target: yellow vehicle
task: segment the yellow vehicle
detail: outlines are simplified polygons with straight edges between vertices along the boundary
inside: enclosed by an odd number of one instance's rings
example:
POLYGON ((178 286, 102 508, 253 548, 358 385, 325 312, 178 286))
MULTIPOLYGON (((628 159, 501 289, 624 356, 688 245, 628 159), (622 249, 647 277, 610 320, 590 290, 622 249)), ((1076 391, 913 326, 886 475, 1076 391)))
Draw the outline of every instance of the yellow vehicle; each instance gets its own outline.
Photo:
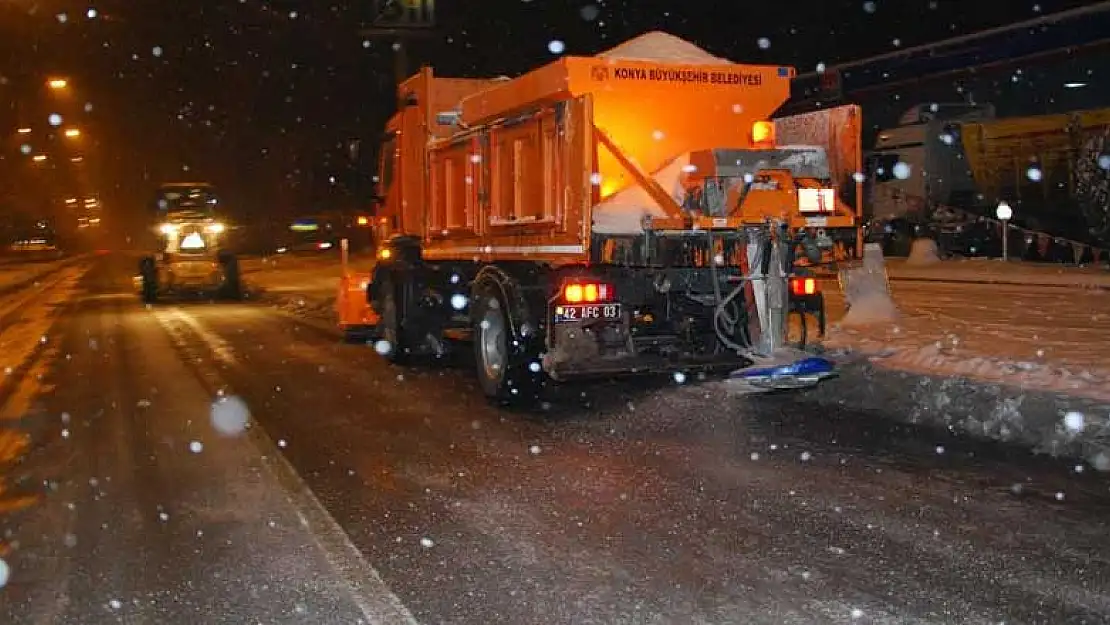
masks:
POLYGON ((166 183, 159 188, 156 201, 158 222, 155 227, 156 249, 154 253, 143 257, 140 262, 139 273, 142 300, 150 304, 163 296, 196 293, 234 299, 241 298, 242 290, 238 261, 235 255, 224 247, 228 225, 219 219, 219 201, 211 184, 203 183, 186 183, 166 183))

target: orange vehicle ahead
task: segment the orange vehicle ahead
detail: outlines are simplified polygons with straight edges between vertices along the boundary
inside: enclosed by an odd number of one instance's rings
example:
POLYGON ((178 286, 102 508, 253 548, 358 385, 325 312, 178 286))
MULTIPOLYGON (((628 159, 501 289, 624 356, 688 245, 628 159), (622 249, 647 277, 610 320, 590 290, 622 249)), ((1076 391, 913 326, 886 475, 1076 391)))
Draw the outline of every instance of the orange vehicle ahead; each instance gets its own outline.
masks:
MULTIPOLYGON (((772 249, 792 249, 815 223, 854 225, 855 214, 834 189, 829 144, 776 145, 774 111, 788 98, 793 68, 739 65, 711 57, 687 42, 654 32, 594 58, 565 57, 517 78, 489 80, 438 78, 429 67, 400 85, 400 111, 389 121, 382 153, 377 239, 382 243, 364 307, 360 300, 365 276, 346 272, 337 305, 344 328, 375 328, 380 351, 396 362, 416 355, 441 355, 461 341, 473 340, 482 388, 494 399, 530 398, 546 379, 748 364, 773 339, 767 311, 786 306, 823 317, 823 306, 810 278, 789 297, 762 276, 791 274, 794 254, 772 254, 772 249)), ((830 135, 827 118, 815 136, 830 135)))

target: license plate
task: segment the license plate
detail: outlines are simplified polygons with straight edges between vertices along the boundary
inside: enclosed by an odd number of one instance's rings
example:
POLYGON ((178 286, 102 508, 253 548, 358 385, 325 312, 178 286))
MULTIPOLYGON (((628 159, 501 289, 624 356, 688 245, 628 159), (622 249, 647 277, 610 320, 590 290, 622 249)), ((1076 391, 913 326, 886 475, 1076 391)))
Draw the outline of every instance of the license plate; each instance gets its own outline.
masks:
POLYGON ((619 304, 579 305, 560 305, 555 308, 555 323, 562 323, 601 320, 617 320, 621 318, 621 308, 619 304))
POLYGON ((805 222, 807 227, 823 227, 827 226, 828 218, 824 216, 819 217, 806 217, 805 222))

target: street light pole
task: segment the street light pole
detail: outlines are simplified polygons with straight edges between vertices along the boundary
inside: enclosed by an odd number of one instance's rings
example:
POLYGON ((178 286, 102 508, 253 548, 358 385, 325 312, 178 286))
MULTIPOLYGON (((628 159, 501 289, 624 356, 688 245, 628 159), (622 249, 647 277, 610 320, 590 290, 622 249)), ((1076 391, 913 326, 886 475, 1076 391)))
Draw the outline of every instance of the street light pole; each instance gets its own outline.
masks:
POLYGON ((1013 210, 1005 200, 1001 200, 996 209, 996 216, 1001 223, 1002 233, 1002 258, 1003 262, 1008 262, 1008 245, 1009 231, 1008 224, 1013 215, 1013 210))

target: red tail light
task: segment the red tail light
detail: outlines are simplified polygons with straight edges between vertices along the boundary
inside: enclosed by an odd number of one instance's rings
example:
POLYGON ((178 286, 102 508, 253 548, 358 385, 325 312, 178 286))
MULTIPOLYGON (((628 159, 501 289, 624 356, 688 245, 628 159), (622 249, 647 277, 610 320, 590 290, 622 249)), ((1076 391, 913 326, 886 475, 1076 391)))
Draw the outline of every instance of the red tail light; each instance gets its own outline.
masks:
POLYGON ((790 283, 791 295, 798 297, 802 297, 816 295, 818 292, 816 279, 808 277, 803 278, 791 278, 790 283))
POLYGON ((608 284, 588 282, 577 282, 564 285, 562 296, 565 302, 571 304, 605 302, 613 299, 614 292, 612 287, 608 284))

